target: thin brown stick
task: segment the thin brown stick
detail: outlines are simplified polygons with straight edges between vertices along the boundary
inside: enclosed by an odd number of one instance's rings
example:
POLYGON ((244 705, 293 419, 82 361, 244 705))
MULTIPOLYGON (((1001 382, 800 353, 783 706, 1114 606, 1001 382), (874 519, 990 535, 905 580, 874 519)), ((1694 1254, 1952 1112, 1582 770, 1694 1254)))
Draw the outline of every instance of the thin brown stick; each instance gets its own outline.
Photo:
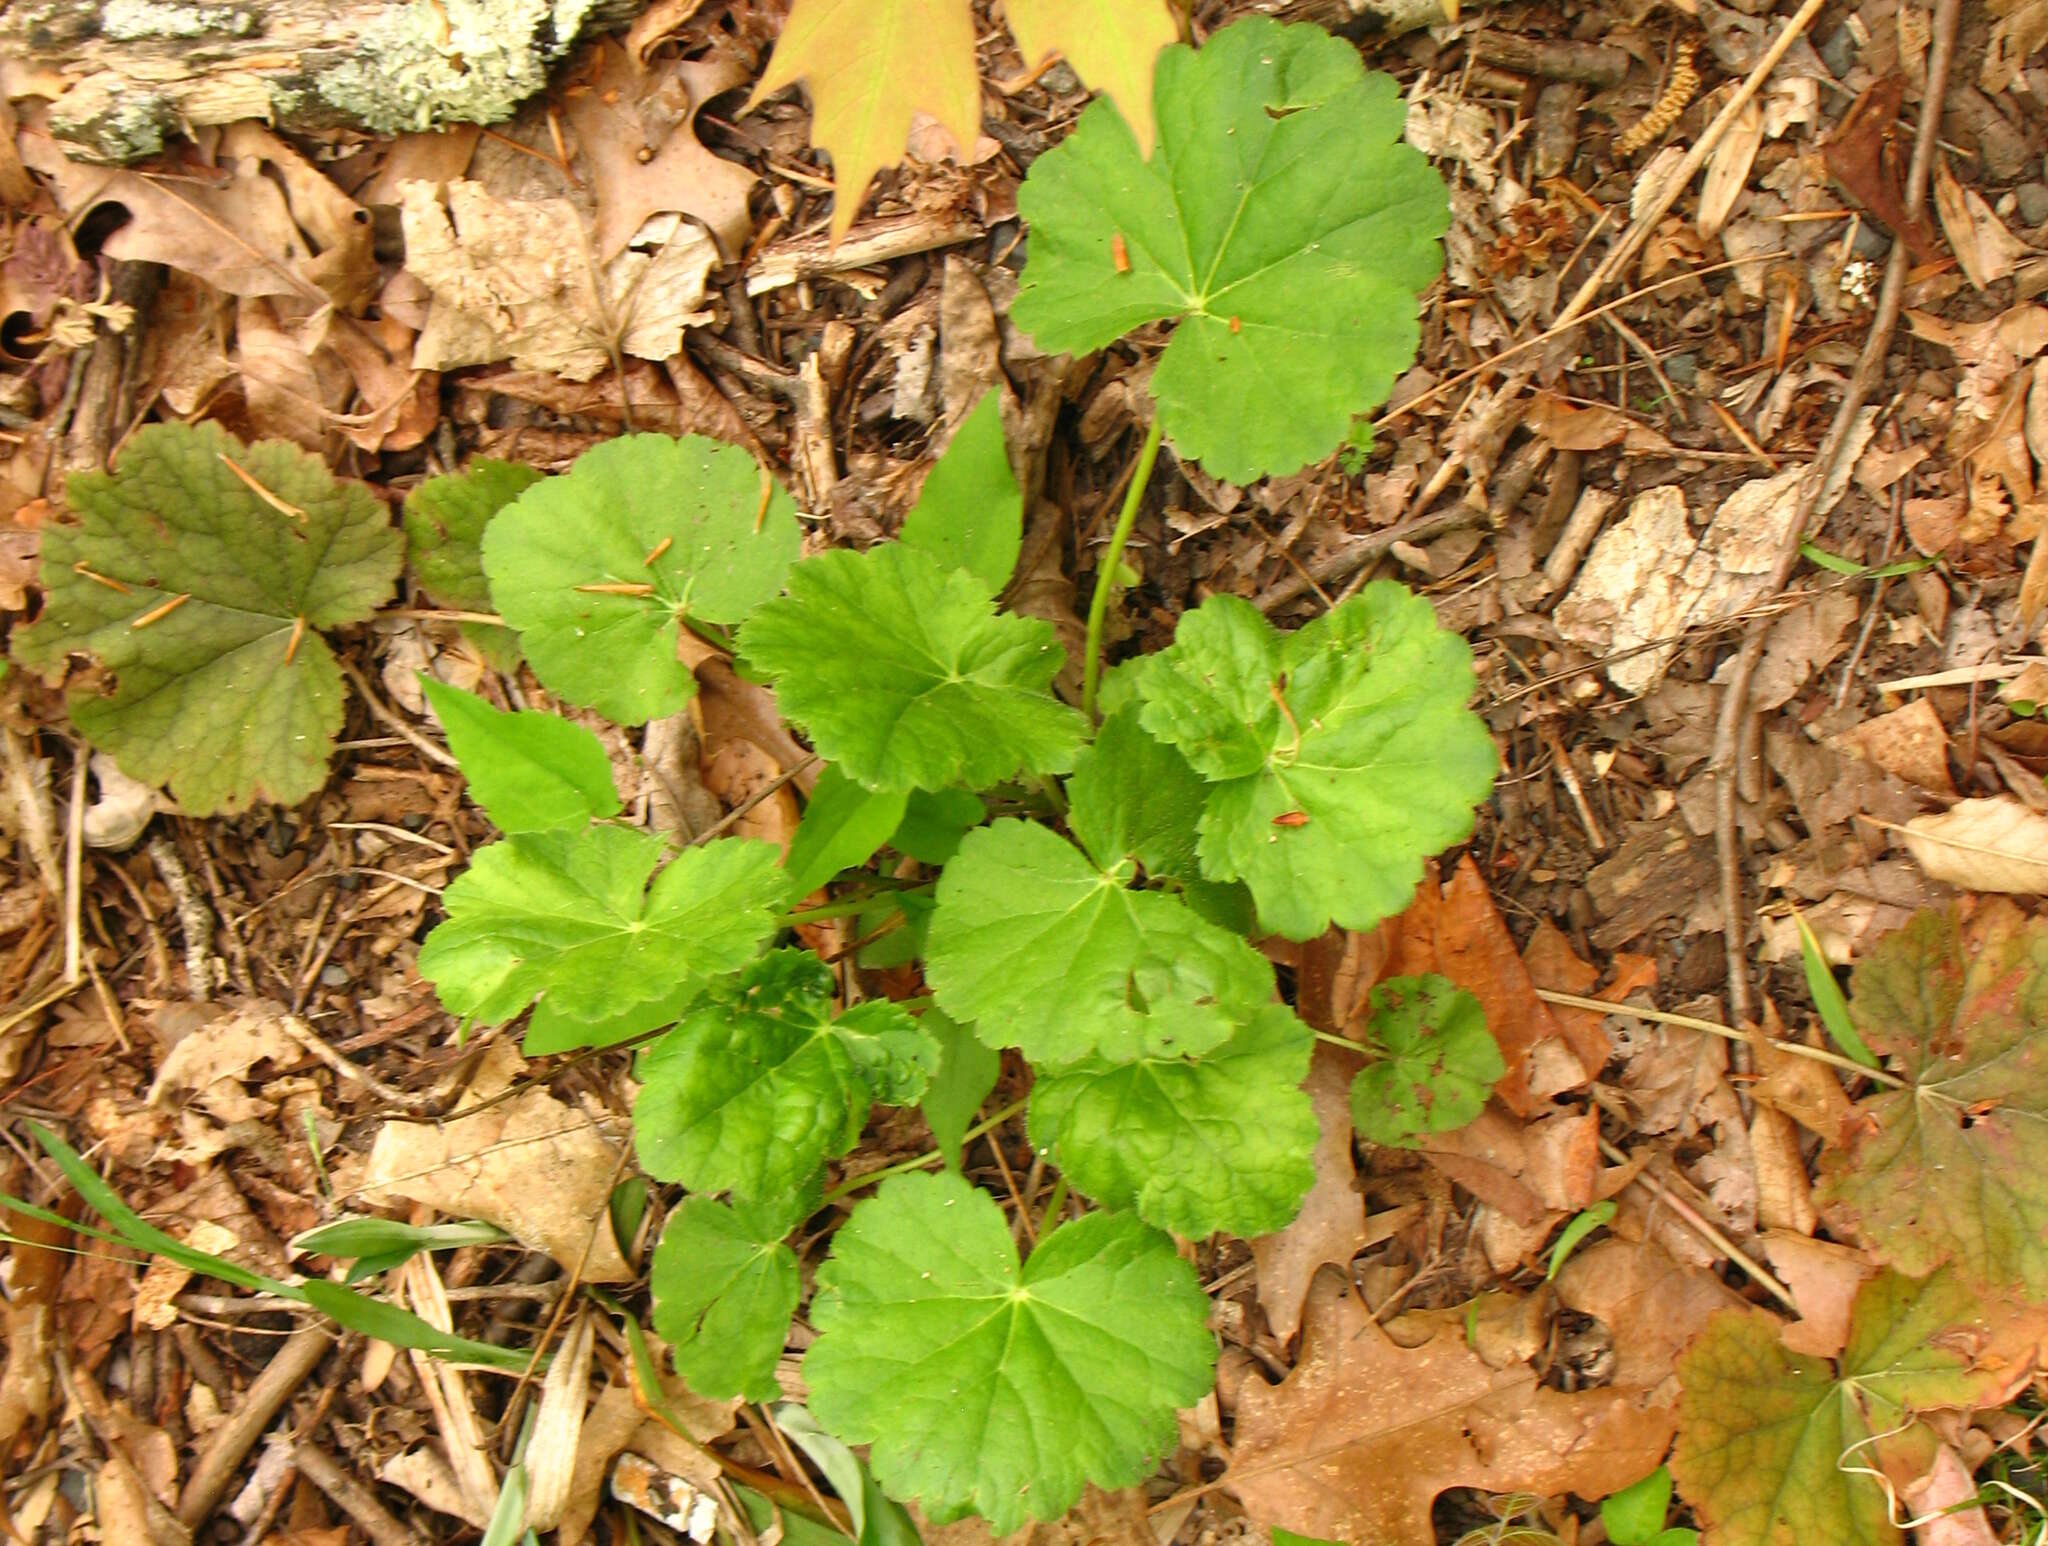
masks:
POLYGON ((296 1444, 292 1455, 301 1474, 349 1516, 376 1546, 426 1546, 421 1536, 390 1514, 369 1490, 348 1473, 329 1452, 308 1440, 296 1444))
POLYGON ((246 1456, 279 1411, 336 1342, 332 1331, 322 1324, 298 1331, 277 1350, 220 1428, 216 1429, 197 1461, 178 1501, 177 1518, 189 1528, 196 1528, 211 1515, 246 1456))
MULTIPOLYGON (((1741 1269, 1796 1317, 1801 1313, 1797 1302, 1789 1289, 1772 1273, 1741 1250, 1728 1236, 1673 1191, 1644 1170, 1639 1170, 1629 1184, 1642 1186, 1670 1208, 1712 1247, 1741 1269)), ((1603 1138, 1598 1139, 1602 1153, 1617 1164, 1626 1165, 1633 1163, 1632 1157, 1603 1138)))
MULTIPOLYGON (((1737 807, 1742 768, 1738 750, 1748 709, 1748 686, 1763 648, 1767 625, 1757 620, 1747 629, 1722 697, 1709 767, 1715 778, 1715 834, 1724 922, 1724 945, 1731 1017, 1741 1024, 1755 1019, 1747 956, 1746 906, 1737 807)), ((1855 421, 1881 374, 1891 346, 1911 259, 1904 242, 1893 243, 1873 323, 1862 354, 1821 447, 1801 484, 1794 517, 1770 577, 1769 588, 1773 595, 1784 587, 1799 562, 1799 547, 1823 490, 1832 479, 1850 442, 1855 421)), ((1958 27, 1960 0, 1939 0, 1934 20, 1934 42, 1906 191, 1907 214, 1917 216, 1924 206, 1958 27)))

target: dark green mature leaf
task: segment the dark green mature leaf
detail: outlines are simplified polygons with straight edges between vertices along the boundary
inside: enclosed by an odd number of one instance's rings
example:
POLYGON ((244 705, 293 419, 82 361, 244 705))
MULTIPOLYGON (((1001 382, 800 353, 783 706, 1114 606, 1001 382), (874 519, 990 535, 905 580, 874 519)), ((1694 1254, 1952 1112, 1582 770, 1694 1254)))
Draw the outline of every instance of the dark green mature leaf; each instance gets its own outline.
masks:
MULTIPOLYGON (((488 522, 501 509, 546 475, 525 464, 478 458, 461 473, 428 478, 407 495, 403 509, 408 565, 421 587, 436 605, 459 610, 490 612, 493 605, 482 564, 481 539, 488 522)), ((488 624, 464 623, 463 632, 484 649, 493 661, 510 670, 519 660, 517 637, 511 630, 488 624)))
POLYGON ((517 631, 536 676, 568 701, 595 709, 617 723, 635 724, 679 710, 696 689, 693 676, 677 655, 681 619, 734 625, 778 591, 800 549, 801 537, 790 497, 744 450, 700 438, 638 433, 602 443, 580 457, 570 472, 534 486, 490 522, 483 537, 483 562, 497 610, 517 631))
POLYGON ((816 783, 786 855, 785 866, 791 877, 791 894, 799 898, 809 895, 844 871, 862 864, 888 842, 903 818, 907 797, 903 791, 870 791, 845 776, 835 764, 827 764, 816 783))
POLYGON ((469 794, 502 833, 519 833, 582 825, 593 819, 617 814, 621 807, 604 747, 591 732, 558 716, 530 711, 506 712, 421 672, 419 681, 467 781, 469 794))
POLYGON ((1248 17, 1219 32, 1198 52, 1176 47, 1161 54, 1154 88, 1160 138, 1148 162, 1117 112, 1102 103, 1087 109, 1073 133, 1033 163, 1018 204, 1031 229, 1031 252, 1013 315, 1046 351, 1085 354, 1161 318, 1180 322, 1150 382, 1164 429, 1178 451, 1232 482, 1291 472, 1338 450, 1356 417, 1381 403, 1419 342, 1417 295, 1438 273, 1449 212, 1444 185, 1420 154, 1400 142, 1406 107, 1392 77, 1365 74, 1354 46, 1317 28, 1248 17))
POLYGON ((320 787, 343 715, 343 678, 321 631, 368 617, 393 591, 403 547, 380 501, 361 485, 337 481, 317 459, 282 441, 245 446, 210 424, 147 426, 132 439, 113 474, 77 473, 65 487, 80 524, 52 523, 43 529, 40 580, 47 596, 41 618, 12 636, 15 657, 35 670, 55 673, 72 653, 95 656, 114 678, 110 696, 75 690, 67 703, 74 725, 133 777, 169 788, 189 816, 241 810, 258 799, 294 803, 320 787), (270 494, 268 500, 233 470, 238 468, 270 494))
POLYGON ((1891 1059, 1907 1089, 1877 1091, 1859 1104, 1840 1145, 1823 1149, 1817 1201, 1831 1218, 1861 1231, 1883 1261, 1914 1274, 1951 1260, 1975 1282, 1989 1286, 2021 1285, 2030 1298, 2048 1297, 2048 923, 2025 918, 2003 901, 1985 905, 1966 920, 1957 911, 1925 911, 1878 944, 1852 975, 1850 1014, 1873 1050, 1891 1059))
POLYGON ((939 866, 951 861, 966 833, 987 820, 987 808, 978 796, 964 789, 945 789, 936 791, 913 790, 907 798, 904 815, 890 841, 890 846, 903 854, 928 865, 939 866))
POLYGON ((1209 1391, 1216 1346, 1206 1327, 1208 1305, 1192 1269, 1177 1257, 1170 1239, 1128 1215, 1096 1213, 1065 1224, 1043 1239, 1020 1270, 1008 1222, 993 1200, 955 1175, 891 1178, 841 1226, 819 1278, 810 1318, 820 1334, 803 1363, 814 1413, 846 1443, 870 1443, 873 1472, 892 1497, 917 1499, 935 1522, 980 1512, 1000 1537, 1034 1518, 1056 1518, 1077 1500, 1086 1481, 1108 1488, 1132 1485, 1175 1443, 1174 1413, 1209 1391))
POLYGON ((1291 938, 1309 939, 1331 924, 1362 931, 1405 907, 1421 879, 1423 859, 1469 836, 1474 810, 1489 792, 1498 761, 1485 723, 1466 706, 1475 684, 1466 642, 1439 627, 1429 603, 1391 582, 1377 581, 1294 634, 1280 635, 1246 600, 1218 595, 1182 617, 1173 646, 1147 659, 1140 680, 1143 728, 1174 747, 1209 784, 1200 829, 1200 859, 1208 878, 1246 882, 1267 928, 1291 938))
POLYGON ((1371 1046, 1384 1056, 1358 1072, 1349 1097, 1354 1128, 1371 1143, 1414 1148, 1426 1135, 1460 1128, 1478 1117, 1495 1083, 1505 1075, 1506 1066, 1477 998, 1440 976, 1392 977, 1373 989, 1367 1005, 1371 1046))
POLYGON ((675 992, 682 984, 738 969, 752 959, 776 927, 775 910, 787 896, 774 844, 730 837, 684 851, 654 876, 666 850, 660 838, 601 824, 581 831, 555 831, 515 836, 477 851, 472 866, 450 885, 443 898, 447 916, 419 950, 418 971, 435 985, 449 1012, 495 1024, 509 1019, 541 995, 559 996, 572 1016, 597 1022, 675 992))
POLYGON ((731 999, 709 998, 641 1057, 643 1088, 634 1108, 636 1149, 648 1174, 703 1192, 731 1191, 738 1200, 773 1202, 801 1189, 827 1160, 843 1155, 856 1144, 872 1103, 911 1104, 919 1098, 937 1061, 937 1048, 906 1011, 884 1000, 869 1001, 833 1017, 831 970, 809 951, 779 950, 763 958, 741 975, 731 999))
POLYGON ((1080 716, 1048 691, 1064 657, 1049 623, 996 613, 983 586, 964 570, 941 570, 926 553, 888 543, 858 554, 840 549, 808 558, 790 571, 788 594, 757 611, 740 633, 740 652, 752 666, 773 678, 783 713, 808 732, 819 754, 871 789, 940 789, 956 784, 983 788, 1025 772, 1060 772, 1070 765, 1083 736, 1080 716))
POLYGON ((970 833, 940 878, 927 947, 927 975, 941 1006, 994 1046, 1016 1045, 1033 1061, 1065 1062, 1095 1054, 1111 1061, 1199 1052, 1220 1045, 1273 996, 1271 967, 1245 940, 1201 919, 1180 900, 1165 893, 1129 890, 1129 861, 1105 870, 1042 825, 1007 819, 970 833))
POLYGON ((959 1172, 965 1135, 1001 1073, 1001 1054, 936 1007, 928 1007, 919 1019, 920 1027, 935 1040, 940 1059, 919 1106, 950 1171, 959 1172))
POLYGON ((1059 1071, 1041 1071, 1032 1089, 1029 1128, 1034 1145, 1047 1149, 1071 1183, 1106 1207, 1134 1209, 1147 1222, 1183 1237, 1200 1238, 1220 1230, 1248 1237, 1271 1233, 1291 1222, 1314 1179, 1314 1153, 1320 1130, 1309 1098, 1301 1088, 1314 1044, 1311 1032, 1285 1006, 1268 1005, 1228 1042, 1197 1058, 1147 1058, 1119 1065, 1093 1058, 1059 1071))
POLYGON ((1760 1310, 1718 1313, 1680 1359, 1680 1433, 1670 1462, 1679 1490, 1700 1517, 1714 1546, 1896 1546, 1902 1537, 1889 1516, 1876 1445, 1920 1430, 1913 1414, 1936 1409, 1967 1410, 1997 1401, 2023 1374, 2011 1366, 2013 1321, 2009 1310, 1984 1304, 1951 1271, 1918 1281, 1887 1272, 1865 1284, 1853 1307, 1849 1339, 1839 1363, 1787 1351, 1779 1338, 1780 1320, 1760 1310))
POLYGON ((783 1240, 793 1222, 781 1204, 736 1207, 695 1196, 682 1202, 668 1219, 652 1259, 650 1277, 653 1329, 670 1344, 677 1371, 695 1395, 765 1402, 781 1394, 774 1372, 802 1292, 798 1260, 783 1240))
POLYGON ((929 555, 941 569, 961 569, 970 573, 992 597, 1006 586, 1019 556, 1022 532, 1022 497, 1007 456, 1000 413, 1001 391, 990 391, 963 420, 947 448, 927 476, 918 502, 904 521, 899 540, 929 555))

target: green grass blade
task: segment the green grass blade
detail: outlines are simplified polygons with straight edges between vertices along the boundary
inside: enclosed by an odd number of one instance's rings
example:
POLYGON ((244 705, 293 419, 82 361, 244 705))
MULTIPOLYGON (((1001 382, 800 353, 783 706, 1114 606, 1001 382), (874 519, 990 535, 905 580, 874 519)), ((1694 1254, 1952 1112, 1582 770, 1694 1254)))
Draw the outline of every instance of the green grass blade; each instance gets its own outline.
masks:
POLYGON ((1800 939, 1803 968, 1810 993, 1823 1025, 1842 1053, 1863 1066, 1875 1069, 1881 1065, 1854 1028, 1846 999, 1816 936, 1800 912, 1793 910, 1800 939))
POLYGON ((443 1332, 415 1314, 387 1302, 362 1295, 326 1280, 310 1279, 299 1287, 304 1301, 345 1328, 398 1346, 454 1361, 472 1363, 516 1374, 525 1370, 531 1360, 529 1354, 443 1332))

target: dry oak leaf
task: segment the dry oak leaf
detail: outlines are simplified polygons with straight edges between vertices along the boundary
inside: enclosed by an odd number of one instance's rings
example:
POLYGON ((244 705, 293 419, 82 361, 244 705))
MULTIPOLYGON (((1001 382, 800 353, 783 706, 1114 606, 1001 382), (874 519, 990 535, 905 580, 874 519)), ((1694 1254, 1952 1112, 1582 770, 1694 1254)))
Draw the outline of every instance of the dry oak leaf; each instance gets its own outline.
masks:
POLYGON ((1710 1271, 1676 1261, 1654 1242, 1629 1240, 1615 1236, 1573 1253, 1555 1280, 1556 1293, 1563 1305, 1597 1319, 1608 1331, 1616 1358, 1612 1378, 1614 1388, 1665 1393, 1661 1388, 1673 1372, 1678 1356, 1717 1311, 1742 1308, 1745 1301, 1710 1271))
MULTIPOLYGON (((381 1205, 397 1198, 423 1203, 454 1217, 479 1219, 502 1228, 523 1245, 544 1251, 585 1283, 629 1282, 635 1276, 616 1246, 607 1203, 619 1169, 620 1151, 602 1136, 590 1118, 536 1087, 469 1116, 437 1124, 391 1120, 378 1132, 361 1185, 367 1200, 381 1205)), ((507 1045, 493 1044, 461 1103, 465 1107, 496 1097, 508 1089, 520 1059, 507 1045)))
MULTIPOLYGON (((837 192, 831 227, 835 241, 850 228, 873 174, 900 160, 917 113, 929 114, 950 134, 962 155, 970 154, 979 136, 981 113, 974 17, 968 0, 797 0, 749 106, 798 81, 807 81, 813 108, 812 142, 832 154, 837 192)), ((1006 15, 1029 65, 1060 50, 1078 72, 1112 96, 1148 154, 1153 136, 1151 79, 1154 57, 1178 32, 1165 0, 1008 0, 1006 15)))
POLYGON ((1290 1342, 1299 1329, 1306 1299, 1318 1268, 1326 1264, 1346 1269, 1368 1242, 1364 1200, 1359 1190, 1353 1152, 1349 1089, 1360 1060, 1336 1047, 1317 1045, 1303 1089, 1309 1094, 1320 1131, 1313 1158, 1315 1179, 1295 1218, 1281 1230, 1249 1241, 1257 1269, 1258 1298, 1272 1332, 1283 1343, 1290 1342))
POLYGON ((1968 890, 2032 895, 2048 893, 2048 817, 2035 812, 2010 795, 1963 800, 1944 813, 1917 817, 1905 825, 1902 836, 1910 853, 1929 878, 1968 890))
POLYGON ((1977 909, 1925 910, 1877 946, 1853 974, 1850 1014, 1866 1041, 1906 1081, 1904 1089, 1881 1090, 1857 1104, 1841 1146, 1823 1150, 1816 1201, 1833 1224, 1854 1226, 1880 1260, 1907 1273, 1924 1273, 1950 1261, 1974 1284, 2017 1287, 2033 1298, 2048 1297, 2048 922, 2027 919, 2010 903, 1994 900, 1977 909))
POLYGON ((1223 1481, 1255 1523, 1327 1540, 1369 1542, 1376 1546, 1435 1546, 1431 1507, 1438 1494, 1451 1487, 1600 1497, 1638 1480, 1659 1465, 1674 1429, 1669 1410, 1643 1407, 1635 1394, 1607 1389, 1568 1394, 1541 1387, 1528 1365, 1491 1370, 1454 1329, 1411 1349, 1398 1348, 1376 1324, 1345 1278, 1326 1270, 1310 1290, 1300 1359, 1277 1388, 1247 1379, 1239 1395, 1234 1457, 1223 1481))

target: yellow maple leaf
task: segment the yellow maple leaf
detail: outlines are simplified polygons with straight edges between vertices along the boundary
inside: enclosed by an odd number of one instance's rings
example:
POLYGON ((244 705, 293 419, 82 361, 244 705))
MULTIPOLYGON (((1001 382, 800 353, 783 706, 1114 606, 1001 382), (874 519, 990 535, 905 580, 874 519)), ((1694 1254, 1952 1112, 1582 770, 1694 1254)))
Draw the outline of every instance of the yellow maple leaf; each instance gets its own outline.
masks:
POLYGON ((1157 52, 1178 40, 1178 27, 1166 0, 1007 0, 1008 25, 1027 64, 1033 66, 1057 51, 1083 80, 1113 100, 1134 131, 1142 153, 1149 157, 1153 142, 1152 78, 1157 52))
MULTIPOLYGON (((797 0, 750 106, 799 80, 807 83, 813 108, 812 140, 833 157, 837 194, 832 225, 835 240, 849 228, 873 174, 899 160, 916 112, 928 113, 950 133, 964 154, 972 151, 982 121, 971 0, 797 0)), ((1110 96, 1131 123, 1148 154, 1152 141, 1151 82, 1155 56, 1178 32, 1168 0, 1008 0, 1009 21, 1028 64, 1035 65, 1057 51, 1086 80, 1110 96)))

